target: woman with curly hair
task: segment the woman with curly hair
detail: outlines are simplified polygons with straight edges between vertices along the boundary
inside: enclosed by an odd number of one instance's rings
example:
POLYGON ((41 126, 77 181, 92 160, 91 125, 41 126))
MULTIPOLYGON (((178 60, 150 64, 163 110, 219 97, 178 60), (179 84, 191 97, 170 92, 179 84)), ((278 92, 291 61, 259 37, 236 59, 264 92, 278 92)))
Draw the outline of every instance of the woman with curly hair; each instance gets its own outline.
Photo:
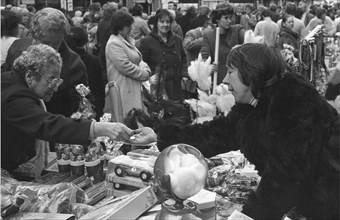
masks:
POLYGON ((88 145, 89 141, 94 139, 99 136, 107 136, 114 140, 129 141, 132 130, 119 123, 97 122, 85 119, 76 120, 57 114, 53 114, 45 111, 43 101, 49 102, 58 89, 65 82, 61 79, 62 59, 59 53, 51 47, 44 44, 39 44, 31 46, 18 57, 14 62, 13 70, 1 73, 1 167, 11 172, 21 164, 29 160, 31 155, 26 153, 36 150, 37 153, 44 147, 48 147, 48 145, 39 143, 50 141, 60 143, 77 144, 88 145))
MULTIPOLYGON (((141 40, 140 45, 140 50, 143 56, 143 60, 149 65, 153 75, 157 76, 156 82, 152 82, 152 84, 164 84, 165 89, 161 89, 165 91, 162 98, 166 97, 170 100, 176 101, 183 100, 183 95, 181 89, 181 84, 182 78, 188 79, 186 55, 184 49, 182 39, 177 35, 172 32, 171 27, 173 20, 171 13, 165 9, 159 9, 156 13, 154 20, 154 26, 152 32, 141 40)), ((159 95, 160 91, 157 92, 159 95)))
MULTIPOLYGON (((67 117, 71 116, 71 114, 77 111, 79 106, 79 94, 75 88, 76 85, 81 84, 88 85, 87 78, 86 67, 77 54, 68 47, 64 40, 70 30, 70 26, 66 17, 61 11, 53 8, 45 8, 40 10, 33 16, 30 29, 31 31, 31 36, 19 39, 13 42, 10 48, 9 48, 4 70, 11 70, 15 59, 19 57, 23 51, 33 44, 43 43, 52 47, 59 52, 63 60, 63 64, 61 72, 61 77, 65 82, 59 87, 59 91, 54 95, 49 103, 46 103, 47 110, 52 113, 62 114, 67 117)), ((94 97, 88 97, 91 102, 94 97)))

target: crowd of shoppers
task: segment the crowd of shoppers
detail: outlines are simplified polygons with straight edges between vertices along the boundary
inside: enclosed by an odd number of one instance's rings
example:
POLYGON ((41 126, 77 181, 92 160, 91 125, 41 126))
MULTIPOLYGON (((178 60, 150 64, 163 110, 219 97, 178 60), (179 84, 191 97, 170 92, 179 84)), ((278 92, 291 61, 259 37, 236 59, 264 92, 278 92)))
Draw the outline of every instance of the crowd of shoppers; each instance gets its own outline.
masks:
MULTIPOLYGON (((163 82, 166 95, 170 100, 182 100, 189 97, 197 97, 195 83, 191 82, 187 74, 187 68, 197 57, 200 52, 204 60, 210 56, 214 63, 213 70, 217 72, 218 84, 222 82, 227 71, 225 60, 230 50, 235 46, 243 43, 245 30, 253 30, 255 35, 263 36, 265 44, 283 49, 286 44, 294 47, 294 55, 298 58, 300 40, 304 37, 318 25, 324 25, 324 35, 331 37, 338 31, 335 27, 340 26, 339 11, 325 6, 308 5, 307 1, 302 0, 297 4, 293 2, 288 2, 282 7, 272 3, 268 8, 260 4, 255 8, 249 4, 240 4, 236 6, 229 3, 218 4, 214 9, 202 4, 199 8, 192 6, 181 12, 174 7, 159 10, 151 16, 147 15, 140 4, 134 4, 129 10, 116 2, 109 2, 102 5, 98 2, 90 4, 87 11, 76 9, 72 17, 70 12, 62 12, 56 9, 48 8, 37 11, 33 6, 23 7, 6 7, 1 16, 2 20, 1 43, 1 57, 2 71, 11 70, 14 60, 33 43, 46 43, 59 51, 64 61, 61 76, 65 82, 47 105, 48 111, 69 116, 79 107, 79 97, 74 88, 76 84, 82 83, 90 86, 93 96, 88 96, 96 108, 97 118, 104 113, 103 86, 117 78, 112 78, 112 62, 119 57, 113 53, 117 50, 116 45, 113 50, 109 50, 113 47, 107 46, 107 42, 116 35, 112 33, 112 23, 119 25, 125 24, 124 30, 132 29, 128 35, 120 38, 127 45, 141 55, 131 63, 137 66, 143 61, 151 72, 137 77, 139 82, 135 90, 140 84, 156 74, 160 74, 158 80, 163 82), (220 27, 219 61, 214 61, 216 32, 216 27, 220 27), (133 20, 127 24, 125 20, 117 21, 115 15, 120 11, 124 11, 132 16, 133 20), (81 37, 71 31, 69 27, 78 27, 72 30, 82 34, 80 42, 71 37, 81 37), (85 52, 93 56, 90 60, 84 58, 85 52), (94 75, 98 83, 92 83, 94 75), (87 33, 87 40, 83 39, 87 33), (64 38, 70 41, 65 43, 64 38), (92 77, 91 82, 87 81, 92 77)), ((139 104, 132 106, 123 102, 128 107, 122 111, 123 118, 131 106, 143 108, 142 97, 138 95, 139 104)), ((126 88, 120 84, 120 94, 123 100, 131 91, 122 92, 126 88)), ((134 82, 136 78, 125 73, 126 77, 134 82)), ((127 64, 120 60, 114 66, 127 64)), ((126 47, 122 54, 130 54, 126 47)))
POLYGON ((291 209, 296 209, 309 219, 334 219, 339 217, 339 155, 339 116, 311 84, 286 67, 275 47, 283 50, 286 44, 294 48, 294 56, 299 57, 299 42, 318 25, 323 25, 324 36, 333 37, 338 30, 340 15, 325 6, 308 6, 304 0, 297 4, 288 1, 282 8, 272 3, 269 8, 259 4, 255 10, 250 4, 245 6, 222 3, 213 8, 203 5, 198 8, 190 6, 182 16, 172 5, 170 9, 159 9, 151 16, 146 15, 142 6, 138 4, 129 9, 111 1, 102 6, 98 2, 90 4, 87 11, 76 10, 73 17, 68 13, 52 8, 46 8, 36 11, 31 7, 15 7, 4 9, 1 14, 1 61, 2 109, 1 122, 2 167, 11 171, 34 155, 36 140, 77 144, 85 144, 98 136, 108 136, 114 140, 129 142, 131 135, 136 135, 134 142, 141 144, 157 140, 152 128, 142 128, 134 131, 121 123, 131 110, 138 109, 146 112, 142 90, 148 84, 155 92, 157 102, 164 99, 179 103, 186 98, 197 97, 196 84, 188 78, 188 66, 201 54, 203 59, 212 58, 212 71, 217 71, 217 84, 225 83, 235 98, 236 104, 227 116, 222 116, 202 125, 173 126, 169 125, 159 127, 158 146, 160 150, 179 141, 194 145, 207 157, 230 150, 241 149, 263 177, 256 193, 250 196, 248 202, 243 208, 243 212, 256 219, 280 218, 291 209), (79 83, 89 87, 91 92, 87 97, 95 107, 96 121, 70 119, 71 115, 79 109, 81 98, 75 88, 79 83), (243 44, 246 30, 252 30, 256 36, 263 36, 264 44, 243 44), (111 113, 113 123, 96 122, 105 113, 111 113), (215 48, 217 27, 220 31, 218 48, 215 48), (219 53, 218 60, 214 57, 217 49, 219 53))

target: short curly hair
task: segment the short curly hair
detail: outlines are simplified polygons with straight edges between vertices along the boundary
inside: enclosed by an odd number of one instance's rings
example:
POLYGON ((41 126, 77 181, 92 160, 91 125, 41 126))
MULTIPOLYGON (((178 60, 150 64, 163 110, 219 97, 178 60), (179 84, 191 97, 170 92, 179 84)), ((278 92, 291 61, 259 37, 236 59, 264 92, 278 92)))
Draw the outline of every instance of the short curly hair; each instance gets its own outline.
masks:
POLYGON ((233 15, 234 13, 234 8, 231 4, 227 3, 223 3, 218 5, 217 5, 215 10, 212 11, 211 16, 211 20, 213 24, 217 24, 219 20, 220 20, 222 16, 229 15, 233 15))
POLYGON ((31 46, 18 57, 14 62, 13 67, 15 71, 19 73, 20 77, 24 79, 27 71, 31 71, 36 79, 40 81, 42 75, 46 72, 46 68, 51 68, 52 65, 61 71, 62 63, 62 59, 60 55, 56 50, 49 46, 44 44, 37 44, 31 46))
POLYGON ((259 98, 265 88, 271 85, 279 79, 281 79, 283 74, 287 68, 286 64, 284 62, 280 53, 277 49, 270 47, 265 44, 255 43, 249 43, 236 47, 229 52, 227 59, 227 66, 238 69, 238 73, 241 81, 244 85, 251 87, 251 92, 255 98, 259 98))
POLYGON ((174 19, 171 14, 171 12, 170 12, 166 9, 160 9, 156 11, 156 15, 154 17, 154 21, 153 25, 154 23, 153 31, 157 32, 158 30, 158 29, 157 25, 159 20, 164 16, 168 16, 170 19, 170 25, 172 24, 174 19))
POLYGON ((69 33, 70 27, 70 25, 65 15, 59 10, 52 8, 44 8, 36 13, 33 17, 31 23, 31 33, 33 38, 37 40, 39 40, 42 32, 47 30, 52 32, 61 33, 65 36, 69 33))

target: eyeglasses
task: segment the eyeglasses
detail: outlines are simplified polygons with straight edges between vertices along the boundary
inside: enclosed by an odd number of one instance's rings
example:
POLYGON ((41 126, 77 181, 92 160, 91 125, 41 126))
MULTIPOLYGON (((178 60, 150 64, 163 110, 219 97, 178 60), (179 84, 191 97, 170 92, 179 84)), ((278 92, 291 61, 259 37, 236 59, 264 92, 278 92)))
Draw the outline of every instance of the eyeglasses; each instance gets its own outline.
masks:
POLYGON ((40 73, 39 73, 49 84, 48 83, 48 88, 53 89, 58 87, 63 83, 63 79, 53 78, 55 79, 51 80, 47 78, 43 75, 40 73))

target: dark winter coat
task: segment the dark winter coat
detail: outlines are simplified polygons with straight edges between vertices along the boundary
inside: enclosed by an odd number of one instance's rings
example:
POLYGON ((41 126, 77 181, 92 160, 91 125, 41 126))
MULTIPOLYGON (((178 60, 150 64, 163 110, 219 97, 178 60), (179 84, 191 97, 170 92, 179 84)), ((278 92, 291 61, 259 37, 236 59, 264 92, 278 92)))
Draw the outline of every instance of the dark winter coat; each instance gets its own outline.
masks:
POLYGON ((299 36, 297 33, 290 29, 286 27, 281 27, 280 34, 279 32, 278 38, 277 47, 281 49, 283 49, 283 45, 286 44, 288 44, 294 47, 294 55, 297 55, 299 50, 299 36))
POLYGON ((196 17, 192 19, 191 18, 190 24, 190 28, 191 30, 196 28, 199 27, 203 27, 203 26, 207 21, 208 23, 209 18, 205 15, 201 15, 197 17, 196 17))
MULTIPOLYGON (((71 50, 63 40, 58 51, 62 59, 63 63, 61 71, 61 77, 64 81, 58 89, 58 92, 55 93, 50 101, 45 104, 48 112, 55 114, 61 114, 67 117, 70 117, 72 113, 77 112, 81 98, 78 92, 76 91, 75 86, 79 84, 83 84, 87 86, 88 82, 87 74, 85 65, 80 58, 78 54, 71 50)), ((33 39, 29 37, 30 38, 24 38, 14 41, 10 48, 9 47, 8 54, 6 60, 7 71, 11 69, 13 64, 14 60, 20 56, 23 51, 26 51, 29 46, 32 45, 33 39)), ((87 98, 93 102, 93 96, 87 98)))
POLYGON ((88 120, 82 120, 78 121, 59 115, 55 115, 48 112, 44 111, 40 105, 39 97, 34 93, 30 91, 25 81, 17 73, 9 71, 1 74, 1 167, 9 171, 13 170, 21 164, 30 159, 26 156, 27 151, 34 152, 35 140, 38 139, 60 143, 79 144, 86 145, 90 144, 88 140, 90 128, 92 121, 88 120))
POLYGON ((97 34, 97 38, 99 49, 99 56, 101 60, 102 64, 102 66, 104 69, 105 74, 103 74, 103 78, 105 82, 107 82, 106 71, 106 61, 105 50, 107 42, 110 37, 111 33, 111 28, 110 23, 111 25, 111 20, 110 18, 106 18, 99 22, 98 27, 97 34))
POLYGON ((217 154, 239 149, 251 163, 255 165, 261 178, 256 194, 250 196, 247 203, 243 208, 243 212, 255 219, 279 219, 295 206, 308 219, 339 219, 339 174, 340 170, 339 155, 340 150, 339 139, 339 116, 334 108, 330 106, 311 84, 295 75, 287 74, 284 78, 278 81, 264 91, 255 108, 247 104, 236 104, 226 117, 221 117, 199 125, 191 125, 184 127, 176 127, 172 125, 168 125, 161 128, 158 136, 159 140, 158 145, 159 150, 163 150, 167 146, 177 143, 186 143, 196 147, 208 158, 217 154))
POLYGON ((178 23, 181 27, 183 34, 184 37, 185 35, 191 28, 190 24, 191 20, 196 16, 194 15, 189 14, 191 13, 186 13, 186 14, 176 19, 177 25, 178 23))
POLYGON ((165 79, 165 89, 170 100, 182 100, 181 81, 183 76, 188 77, 187 68, 187 63, 186 56, 181 38, 177 35, 170 31, 169 33, 168 40, 166 44, 154 31, 142 39, 140 45, 140 51, 142 54, 143 59, 149 66, 153 75, 157 66, 160 66, 162 71, 163 76, 165 79))

